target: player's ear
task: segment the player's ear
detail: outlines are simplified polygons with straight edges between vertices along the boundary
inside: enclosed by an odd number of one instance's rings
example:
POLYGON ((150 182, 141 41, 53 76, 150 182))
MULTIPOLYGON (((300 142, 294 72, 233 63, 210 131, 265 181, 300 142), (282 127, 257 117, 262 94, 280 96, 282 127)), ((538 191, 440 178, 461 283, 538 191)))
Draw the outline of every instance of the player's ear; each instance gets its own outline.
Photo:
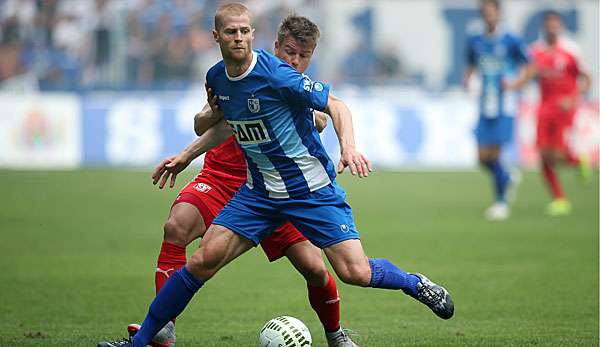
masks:
POLYGON ((274 51, 277 56, 280 46, 279 48, 279 44, 278 40, 275 40, 274 45, 274 51))
POLYGON ((219 42, 219 38, 218 33, 215 29, 212 30, 213 38, 215 41, 216 42, 218 43, 219 42))

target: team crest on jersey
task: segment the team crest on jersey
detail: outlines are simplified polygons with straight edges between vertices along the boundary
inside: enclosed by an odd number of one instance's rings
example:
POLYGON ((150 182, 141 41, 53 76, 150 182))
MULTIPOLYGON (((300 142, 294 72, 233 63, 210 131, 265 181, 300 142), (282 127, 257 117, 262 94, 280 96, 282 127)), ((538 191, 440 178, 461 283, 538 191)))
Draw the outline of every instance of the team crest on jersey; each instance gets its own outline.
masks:
POLYGON ((248 109, 253 113, 258 113, 260 110, 260 103, 258 98, 249 98, 247 101, 248 105, 248 109))
POLYGON ((204 183, 197 183, 193 188, 198 191, 204 193, 205 193, 212 189, 211 188, 210 186, 204 183))

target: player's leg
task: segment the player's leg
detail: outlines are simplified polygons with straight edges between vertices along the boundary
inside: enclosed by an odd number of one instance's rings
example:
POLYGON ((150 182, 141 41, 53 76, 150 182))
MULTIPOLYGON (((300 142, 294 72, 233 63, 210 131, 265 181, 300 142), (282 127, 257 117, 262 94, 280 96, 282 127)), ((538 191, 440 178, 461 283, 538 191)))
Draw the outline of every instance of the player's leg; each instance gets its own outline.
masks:
POLYGON ((546 210, 549 215, 553 216, 557 216, 569 214, 571 210, 571 205, 565 195, 556 170, 556 163, 561 154, 551 149, 547 149, 545 150, 540 150, 542 165, 542 174, 552 196, 552 201, 547 206, 546 210))
POLYGON ((345 194, 339 186, 333 184, 310 194, 305 198, 289 202, 292 208, 283 209, 286 215, 298 229, 318 247, 323 249, 339 278, 346 283, 366 287, 393 289, 400 289, 428 306, 439 316, 446 319, 451 317, 453 313, 453 303, 446 290, 440 286, 434 284, 422 275, 406 273, 386 259, 367 258, 360 243, 359 234, 354 225, 351 208, 345 201, 345 194))
POLYGON ((536 143, 540 153, 542 168, 542 175, 552 197, 552 201, 547 205, 547 213, 554 216, 568 214, 570 211, 570 204, 566 198, 556 171, 556 163, 561 157, 560 149, 563 145, 562 130, 560 124, 560 118, 550 115, 542 115, 538 118, 537 137, 536 143))
POLYGON ((324 250, 336 273, 346 283, 366 287, 399 290, 428 306, 438 317, 445 319, 452 318, 454 311, 454 304, 446 289, 434 283, 422 274, 405 272, 388 260, 383 258, 367 258, 362 248, 360 240, 346 240, 330 246, 324 250))
POLYGON ((206 232, 201 245, 194 253, 186 265, 172 275, 153 301, 141 328, 132 340, 134 347, 146 346, 160 329, 168 323, 171 318, 179 315, 185 308, 197 291, 225 265, 254 246, 254 242, 238 234, 223 226, 212 224, 206 232))
POLYGON ((281 219, 276 216, 276 211, 270 203, 269 199, 257 195, 244 186, 238 192, 220 212, 206 232, 201 245, 190 258, 186 265, 172 275, 151 304, 147 315, 141 328, 132 340, 135 346, 146 346, 152 338, 171 318, 180 314, 194 295, 206 281, 213 277, 222 267, 249 249, 258 244, 281 224, 281 219))
POLYGON ((328 271, 323 259, 321 250, 310 243, 292 224, 288 222, 271 235, 263 240, 261 245, 270 262, 274 262, 285 255, 295 268, 306 280, 310 305, 317 314, 324 328, 329 346, 357 346, 340 326, 340 301, 334 277, 328 271))
POLYGON ((500 160, 501 148, 502 144, 511 141, 512 135, 512 118, 503 116, 493 119, 480 119, 476 131, 478 146, 478 157, 480 165, 488 171, 492 179, 495 198, 494 204, 486 210, 485 214, 488 219, 495 220, 502 220, 507 218, 510 212, 507 201, 507 191, 511 182, 509 174, 505 167, 500 160))
POLYGON ((335 280, 328 270, 324 263, 321 250, 313 245, 308 241, 303 241, 290 246, 285 253, 291 263, 302 276, 306 279, 309 301, 311 306, 319 318, 326 332, 334 332, 340 330, 340 301, 335 280))
MULTIPOLYGON (((187 262, 186 253, 186 246, 194 240, 202 236, 206 230, 204 219, 197 206, 196 206, 188 199, 184 201, 176 201, 171 210, 168 218, 164 225, 164 234, 160 252, 158 258, 155 279, 156 293, 158 293, 171 274, 183 266, 187 262)), ((182 194, 184 200, 186 195, 182 194)))

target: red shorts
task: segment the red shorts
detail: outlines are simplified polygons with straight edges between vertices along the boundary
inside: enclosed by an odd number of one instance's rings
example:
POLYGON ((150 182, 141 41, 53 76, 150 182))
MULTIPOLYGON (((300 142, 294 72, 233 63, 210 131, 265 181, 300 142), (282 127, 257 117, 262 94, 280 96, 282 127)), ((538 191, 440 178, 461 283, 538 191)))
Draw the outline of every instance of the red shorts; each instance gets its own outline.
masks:
POLYGON ((544 108, 538 113, 537 134, 537 138, 536 143, 539 149, 543 149, 564 150, 568 149, 567 137, 566 135, 572 126, 575 116, 576 111, 565 112, 556 108, 544 108))
MULTIPOLYGON (((185 186, 180 192, 172 206, 182 202, 190 203, 198 209, 204 220, 206 227, 212 224, 212 221, 229 200, 234 196, 240 186, 233 184, 227 185, 214 178, 198 175, 196 179, 185 186)), ((261 245, 268 259, 272 262, 284 256, 284 254, 289 247, 299 242, 307 240, 289 221, 268 237, 261 241, 261 245)))

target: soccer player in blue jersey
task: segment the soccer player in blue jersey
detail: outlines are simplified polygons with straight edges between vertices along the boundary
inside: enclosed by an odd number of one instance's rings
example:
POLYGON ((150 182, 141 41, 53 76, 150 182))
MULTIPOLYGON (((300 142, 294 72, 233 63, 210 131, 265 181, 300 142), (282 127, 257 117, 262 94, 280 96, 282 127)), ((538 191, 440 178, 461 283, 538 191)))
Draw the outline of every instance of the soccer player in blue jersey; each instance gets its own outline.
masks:
POLYGON ((489 220, 503 220, 509 217, 510 211, 507 201, 507 189, 514 181, 500 159, 503 146, 511 142, 513 137, 513 121, 517 108, 516 82, 526 71, 525 66, 529 60, 525 43, 518 37, 504 30, 500 24, 500 9, 498 0, 482 0, 481 5, 481 14, 485 25, 482 32, 471 36, 468 40, 466 52, 467 66, 464 79, 466 85, 477 70, 481 78, 481 91, 479 109, 479 120, 475 131, 478 144, 478 155, 480 164, 488 170, 493 178, 495 193, 495 203, 484 213, 489 220))
POLYGON ((223 60, 211 68, 207 74, 209 100, 214 114, 224 118, 232 128, 243 151, 248 165, 248 181, 221 211, 207 231, 201 244, 184 267, 173 273, 152 303, 140 330, 129 342, 101 342, 99 346, 146 346, 155 334, 173 317, 181 313, 197 291, 224 266, 259 243, 285 221, 289 220, 315 245, 323 249, 338 276, 346 283, 365 287, 399 289, 426 305, 439 317, 449 320, 454 312, 454 305, 448 291, 419 274, 406 273, 384 258, 366 258, 353 221, 351 208, 345 201, 345 193, 335 182, 335 167, 325 151, 312 121, 312 110, 328 111, 340 131, 341 159, 338 168, 339 173, 348 165, 351 172, 364 177, 370 170, 364 157, 355 149, 350 112, 343 102, 331 95, 327 84, 311 80, 268 52, 252 50, 253 33, 250 11, 240 3, 220 6, 215 16, 214 38, 220 47, 223 60))

